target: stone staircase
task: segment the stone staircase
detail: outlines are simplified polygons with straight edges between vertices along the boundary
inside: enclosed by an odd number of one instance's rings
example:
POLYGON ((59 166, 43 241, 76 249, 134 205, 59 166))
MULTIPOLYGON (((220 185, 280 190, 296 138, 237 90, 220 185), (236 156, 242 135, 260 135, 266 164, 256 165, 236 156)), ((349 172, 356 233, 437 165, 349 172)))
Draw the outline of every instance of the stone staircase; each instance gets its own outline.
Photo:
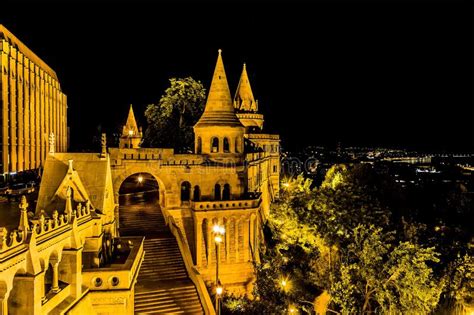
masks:
POLYGON ((120 214, 120 235, 141 235, 145 236, 144 248, 145 254, 144 260, 140 269, 137 283, 135 287, 135 314, 204 314, 200 300, 194 284, 189 278, 176 239, 166 225, 158 204, 141 203, 121 206, 119 210, 120 214))

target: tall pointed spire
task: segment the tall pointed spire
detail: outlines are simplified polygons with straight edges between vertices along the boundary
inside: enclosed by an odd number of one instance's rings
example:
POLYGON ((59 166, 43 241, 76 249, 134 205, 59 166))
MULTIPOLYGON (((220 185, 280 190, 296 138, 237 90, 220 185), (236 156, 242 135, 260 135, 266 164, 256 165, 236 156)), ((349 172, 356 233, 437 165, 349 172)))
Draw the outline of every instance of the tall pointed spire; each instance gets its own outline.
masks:
POLYGON ((132 106, 131 104, 130 107, 129 112, 125 126, 123 128, 123 134, 128 136, 131 135, 138 135, 139 131, 135 118, 132 106))
POLYGON ((244 63, 242 72, 237 89, 234 99, 234 106, 238 111, 247 112, 258 112, 258 105, 254 98, 253 94, 249 80, 246 68, 246 64, 244 63))
POLYGON ((122 148, 139 148, 142 138, 142 129, 138 127, 135 118, 132 105, 130 105, 129 113, 127 119, 126 123, 123 127, 123 131, 120 138, 119 147, 122 148))
POLYGON ((221 53, 223 52, 219 48, 218 56, 205 108, 204 112, 197 124, 196 127, 207 125, 218 125, 241 126, 241 124, 234 112, 230 90, 227 80, 221 53))

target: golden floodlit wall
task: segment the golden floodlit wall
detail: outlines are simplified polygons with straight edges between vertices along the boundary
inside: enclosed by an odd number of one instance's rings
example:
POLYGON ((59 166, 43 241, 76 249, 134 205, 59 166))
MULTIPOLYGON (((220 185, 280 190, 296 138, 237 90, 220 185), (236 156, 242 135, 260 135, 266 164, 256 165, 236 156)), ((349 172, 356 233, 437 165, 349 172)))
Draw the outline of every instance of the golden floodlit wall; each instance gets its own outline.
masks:
POLYGON ((62 91, 56 73, 2 25, 0 25, 0 82, 1 92, 0 96, 1 112, 1 146, 0 173, 6 173, 19 172, 39 168, 46 157, 48 146, 48 137, 52 132, 55 137, 55 152, 65 152, 68 146, 67 127, 67 97, 62 91))

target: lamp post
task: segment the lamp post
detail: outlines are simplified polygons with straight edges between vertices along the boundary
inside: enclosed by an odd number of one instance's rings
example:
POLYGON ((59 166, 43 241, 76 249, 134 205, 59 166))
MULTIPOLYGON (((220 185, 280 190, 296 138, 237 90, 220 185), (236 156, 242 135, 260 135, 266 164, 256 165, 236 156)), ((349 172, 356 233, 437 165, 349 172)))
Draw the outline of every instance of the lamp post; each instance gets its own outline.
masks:
POLYGON ((216 312, 218 315, 220 314, 219 299, 219 298, 223 291, 223 288, 220 282, 219 277, 219 262, 220 258, 219 247, 220 243, 222 243, 224 234, 225 234, 225 229, 224 227, 217 224, 213 226, 213 230, 214 238, 216 246, 216 278, 215 282, 216 288, 216 297, 215 304, 216 312))

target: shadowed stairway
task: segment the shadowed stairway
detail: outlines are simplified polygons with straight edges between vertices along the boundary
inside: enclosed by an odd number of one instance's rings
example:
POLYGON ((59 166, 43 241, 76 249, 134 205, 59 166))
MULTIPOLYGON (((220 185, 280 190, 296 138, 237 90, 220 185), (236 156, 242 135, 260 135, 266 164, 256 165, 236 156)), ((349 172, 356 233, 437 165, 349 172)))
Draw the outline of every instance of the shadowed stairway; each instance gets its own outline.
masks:
POLYGON ((160 207, 156 198, 148 198, 147 193, 139 193, 122 197, 119 210, 120 216, 120 235, 140 235, 145 236, 144 248, 145 252, 144 262, 141 267, 135 289, 135 313, 140 314, 204 314, 195 286, 189 278, 176 240, 166 225, 160 207))

